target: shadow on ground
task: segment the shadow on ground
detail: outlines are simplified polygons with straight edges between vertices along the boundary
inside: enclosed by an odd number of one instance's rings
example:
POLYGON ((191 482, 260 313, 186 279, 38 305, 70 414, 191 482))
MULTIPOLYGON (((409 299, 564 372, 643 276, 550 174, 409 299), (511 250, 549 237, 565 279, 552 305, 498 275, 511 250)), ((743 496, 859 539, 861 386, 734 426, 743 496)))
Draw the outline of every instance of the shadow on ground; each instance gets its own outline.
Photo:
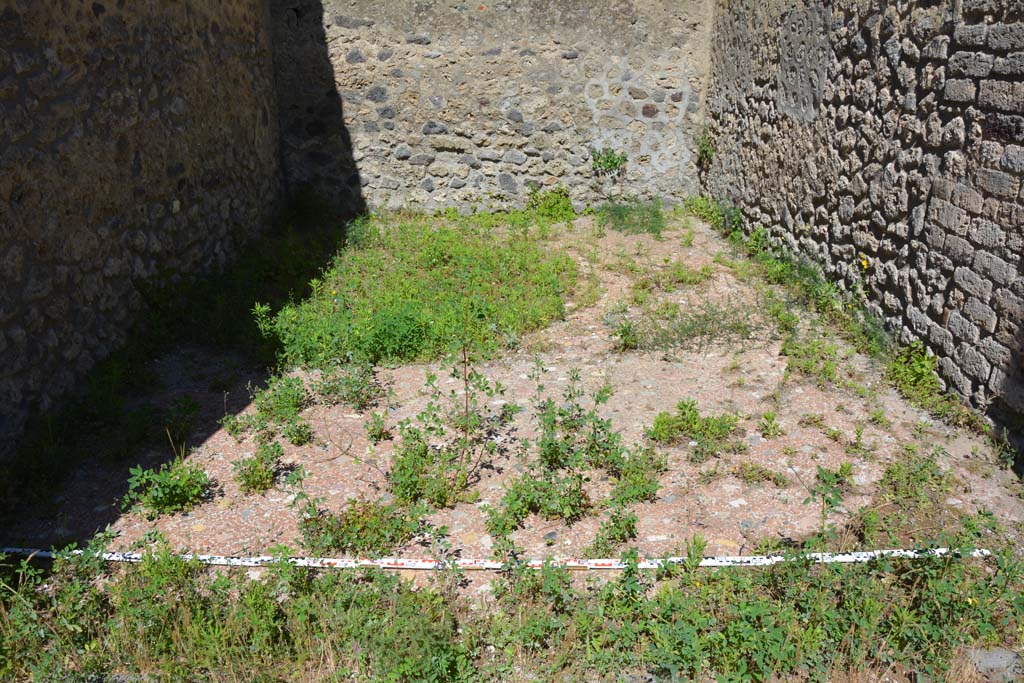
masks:
POLYGON ((250 400, 250 390, 264 381, 277 353, 273 345, 261 336, 251 313, 256 301, 276 308, 307 291, 308 285, 344 244, 346 223, 365 210, 341 98, 336 90, 324 29, 324 14, 321 0, 274 0, 271 11, 278 117, 281 131, 282 207, 271 228, 258 240, 245 246, 226 269, 186 283, 168 273, 138 287, 146 304, 124 347, 105 359, 56 410, 34 415, 12 461, 0 467, 0 545, 60 546, 73 541, 85 541, 117 519, 132 466, 155 467, 172 460, 182 447, 202 444, 218 430, 221 417, 242 411, 250 400))

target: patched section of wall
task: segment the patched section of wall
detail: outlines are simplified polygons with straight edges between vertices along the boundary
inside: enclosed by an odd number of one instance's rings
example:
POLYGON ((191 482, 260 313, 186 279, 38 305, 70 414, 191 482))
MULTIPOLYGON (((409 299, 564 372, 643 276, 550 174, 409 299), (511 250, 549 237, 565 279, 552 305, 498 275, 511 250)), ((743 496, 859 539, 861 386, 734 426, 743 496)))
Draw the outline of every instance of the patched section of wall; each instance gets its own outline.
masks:
POLYGON ((783 15, 780 39, 779 67, 779 107, 785 114, 800 120, 812 120, 817 117, 822 98, 826 74, 827 61, 830 54, 829 38, 831 19, 830 10, 825 7, 811 7, 801 10, 792 10, 783 15))
POLYGON ((0 11, 0 228, 0 450, 11 443, 31 403, 44 408, 120 341, 141 301, 137 284, 159 272, 197 272, 225 261, 239 242, 253 236, 264 225, 277 189, 277 134, 270 55, 269 14, 258 0, 233 0, 219 3, 53 2, 4 3, 0 11))
POLYGON ((736 203, 751 224, 766 225, 779 243, 813 258, 849 290, 862 293, 904 342, 921 339, 938 357, 947 385, 983 407, 991 403, 1017 411, 1024 410, 1024 276, 1024 17, 1020 4, 1007 0, 921 1, 884 5, 854 0, 833 3, 790 1, 766 3, 718 2, 708 111, 717 152, 707 175, 708 192, 736 203), (730 50, 747 46, 736 62, 730 50))
MULTIPOLYGON (((690 149, 700 129, 710 9, 708 2, 649 2, 560 0, 481 4, 352 0, 325 2, 321 20, 348 129, 363 195, 370 206, 387 208, 496 207, 524 204, 531 188, 565 185, 578 204, 600 202, 611 189, 595 184, 590 149, 610 147, 629 155, 628 169, 615 194, 667 197, 694 190, 695 171, 690 149)), ((282 98, 281 113, 287 155, 293 155, 288 175, 300 178, 316 173, 316 163, 331 166, 344 152, 340 137, 317 147, 331 158, 314 159, 316 148, 301 149, 303 130, 333 125, 320 116, 331 105, 288 106, 282 98)), ((301 24, 303 2, 283 2, 283 11, 298 11, 295 25, 301 24)), ((304 87, 305 77, 294 73, 286 87, 304 87)))

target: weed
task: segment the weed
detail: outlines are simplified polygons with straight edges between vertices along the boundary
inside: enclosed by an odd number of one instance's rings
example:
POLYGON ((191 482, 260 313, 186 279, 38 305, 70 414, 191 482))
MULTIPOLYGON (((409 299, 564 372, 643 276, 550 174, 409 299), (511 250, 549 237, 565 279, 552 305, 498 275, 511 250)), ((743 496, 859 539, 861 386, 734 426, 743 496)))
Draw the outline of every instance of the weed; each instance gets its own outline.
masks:
POLYGON ((648 437, 656 443, 667 445, 677 443, 685 436, 696 442, 691 452, 690 461, 699 463, 718 456, 727 451, 736 452, 743 450, 743 446, 739 441, 729 439, 737 429, 738 421, 737 416, 725 415, 704 417, 700 414, 695 400, 683 400, 678 403, 676 414, 661 412, 656 416, 653 424, 647 433, 648 437))
POLYGON ((684 262, 676 262, 671 265, 667 274, 667 281, 673 285, 696 285, 707 281, 713 276, 714 270, 710 264, 706 264, 697 270, 690 269, 684 262))
POLYGON ((317 507, 313 501, 307 501, 300 526, 304 547, 311 553, 322 555, 338 552, 351 552, 363 554, 385 553, 408 542, 422 530, 422 511, 417 508, 405 508, 392 504, 383 504, 375 501, 358 500, 350 502, 340 513, 333 514, 317 507))
POLYGON ((772 411, 767 411, 762 417, 759 424, 759 430, 764 438, 775 438, 783 435, 784 431, 777 419, 776 413, 772 411))
POLYGON ((714 139, 711 134, 709 129, 705 128, 698 137, 696 141, 697 157, 697 164, 699 168, 706 169, 711 165, 715 152, 715 148, 714 139))
POLYGON ((384 391, 376 379, 373 365, 364 361, 354 361, 349 363, 330 367, 323 370, 321 376, 313 385, 313 391, 323 400, 330 405, 341 403, 347 404, 357 410, 365 410, 375 405, 384 391))
POLYGON ((594 149, 591 150, 592 163, 592 169, 596 176, 601 177, 609 177, 614 178, 619 176, 623 172, 628 160, 627 155, 623 152, 617 152, 613 149, 609 148, 604 148, 600 150, 594 149))
POLYGON ((732 473, 740 480, 749 485, 764 482, 769 482, 780 488, 788 487, 789 481, 783 474, 768 469, 755 463, 744 462, 739 464, 733 468, 732 473))
POLYGON ((824 427, 824 415, 813 413, 808 413, 801 416, 799 420, 799 424, 804 427, 824 427))
POLYGON ((375 444, 393 438, 392 430, 387 426, 385 414, 375 412, 370 414, 370 418, 365 427, 368 438, 370 442, 375 444))
POLYGON ((881 407, 878 407, 871 410, 869 416, 868 420, 870 423, 883 428, 887 428, 892 425, 890 419, 887 417, 885 409, 881 407))
POLYGON ((128 483, 128 490, 121 504, 123 509, 128 509, 136 505, 142 508, 148 518, 153 519, 162 514, 169 514, 188 511, 198 505, 208 493, 212 483, 209 477, 199 466, 185 462, 182 457, 178 457, 172 462, 162 464, 159 469, 144 469, 140 466, 131 468, 128 483))
POLYGON ((820 501, 820 525, 819 538, 823 540, 835 535, 834 528, 826 528, 827 515, 842 503, 844 493, 852 476, 852 466, 848 463, 843 463, 837 471, 818 466, 815 482, 808 490, 810 495, 803 501, 804 505, 820 501))
POLYGON ((628 201, 607 203, 599 207, 596 212, 598 219, 602 225, 625 234, 650 234, 660 238, 666 226, 666 221, 660 200, 653 200, 645 201, 638 199, 633 199, 628 201))
POLYGON ((615 549, 621 545, 636 538, 638 516, 619 507, 613 507, 606 518, 602 523, 593 542, 583 550, 583 556, 590 558, 605 558, 613 556, 615 549))
POLYGON ((940 469, 936 461, 937 456, 941 453, 941 449, 936 449, 929 455, 920 455, 915 448, 904 448, 901 458, 887 468, 879 484, 883 496, 888 500, 899 501, 905 504, 928 505, 932 503, 937 495, 948 493, 952 484, 952 477, 940 469))
POLYGON ((640 348, 640 341, 639 332, 636 324, 627 319, 621 321, 617 326, 615 332, 615 350, 622 352, 636 350, 640 348))
POLYGON ((164 416, 165 428, 172 443, 180 447, 187 445, 187 441, 193 430, 195 422, 199 412, 199 406, 193 397, 186 395, 178 398, 167 409, 164 416))
POLYGON ((787 373, 798 372, 813 378, 821 388, 837 382, 840 359, 838 346, 819 337, 812 338, 804 341, 791 337, 784 341, 781 351, 782 355, 787 356, 787 373))
POLYGON ((864 428, 860 425, 856 425, 854 429, 854 438, 847 446, 846 450, 847 454, 863 458, 868 458, 872 456, 876 448, 874 444, 867 443, 864 438, 864 428))
POLYGON ((300 303, 288 304, 275 315, 264 305, 254 310, 262 331, 281 343, 283 363, 327 367, 347 358, 363 358, 371 363, 436 358, 468 341, 473 349, 490 352, 515 344, 521 333, 542 327, 564 314, 563 294, 576 283, 577 265, 564 251, 550 249, 523 233, 507 234, 496 227, 484 227, 467 222, 440 225, 424 217, 404 217, 391 223, 385 216, 369 224, 357 248, 344 251, 322 277, 312 283, 312 296, 300 303))
POLYGON ((567 189, 562 185, 546 191, 535 189, 530 192, 527 203, 527 209, 535 215, 538 219, 554 223, 569 222, 575 220, 577 214, 573 206, 567 189))
POLYGON ((246 493, 262 493, 272 488, 280 466, 280 461, 284 454, 283 449, 279 443, 260 443, 254 455, 240 460, 233 463, 234 476, 242 491, 246 493))
POLYGON ((675 308, 671 317, 617 322, 620 327, 628 321, 639 349, 647 350, 687 350, 702 351, 717 343, 727 344, 750 339, 758 327, 758 323, 751 311, 738 305, 722 304, 712 301, 702 301, 701 304, 675 308))
POLYGON ((968 427, 979 433, 986 433, 988 430, 981 418, 964 405, 961 400, 952 395, 942 392, 937 373, 937 358, 929 354, 921 342, 916 341, 898 351, 888 367, 887 376, 899 392, 912 403, 939 418, 957 426, 968 427))

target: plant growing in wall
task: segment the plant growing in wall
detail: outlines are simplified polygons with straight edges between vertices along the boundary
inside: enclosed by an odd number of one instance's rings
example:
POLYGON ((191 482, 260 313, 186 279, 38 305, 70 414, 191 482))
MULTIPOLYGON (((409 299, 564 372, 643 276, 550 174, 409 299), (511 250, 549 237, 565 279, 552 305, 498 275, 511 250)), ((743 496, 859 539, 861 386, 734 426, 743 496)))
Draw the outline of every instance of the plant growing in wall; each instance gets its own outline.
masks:
POLYGON ((595 175, 599 178, 617 180, 624 172, 628 159, 627 155, 623 152, 618 152, 611 148, 604 148, 600 150, 591 149, 592 165, 595 175))
POLYGON ((705 126, 700 135, 696 140, 697 162, 698 169, 705 172, 710 165, 714 157, 715 151, 715 144, 714 139, 710 132, 709 128, 705 126))
POLYGON ((619 152, 611 148, 607 147, 599 150, 595 148, 591 149, 592 166, 595 177, 594 189, 602 193, 608 199, 611 194, 608 190, 610 180, 612 188, 617 186, 618 181, 624 174, 628 159, 626 152, 619 152))

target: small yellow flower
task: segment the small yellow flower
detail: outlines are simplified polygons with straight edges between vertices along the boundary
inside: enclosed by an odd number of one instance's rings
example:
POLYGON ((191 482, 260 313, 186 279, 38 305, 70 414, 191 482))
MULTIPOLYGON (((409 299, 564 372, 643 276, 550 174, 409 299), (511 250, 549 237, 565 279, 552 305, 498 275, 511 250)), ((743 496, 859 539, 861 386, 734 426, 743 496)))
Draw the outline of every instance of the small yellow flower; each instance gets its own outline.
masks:
POLYGON ((860 262, 864 270, 868 270, 869 262, 867 256, 862 253, 860 255, 860 262))
POLYGON ((972 597, 968 597, 967 600, 968 605, 972 606, 976 605, 978 601, 974 598, 972 597))

